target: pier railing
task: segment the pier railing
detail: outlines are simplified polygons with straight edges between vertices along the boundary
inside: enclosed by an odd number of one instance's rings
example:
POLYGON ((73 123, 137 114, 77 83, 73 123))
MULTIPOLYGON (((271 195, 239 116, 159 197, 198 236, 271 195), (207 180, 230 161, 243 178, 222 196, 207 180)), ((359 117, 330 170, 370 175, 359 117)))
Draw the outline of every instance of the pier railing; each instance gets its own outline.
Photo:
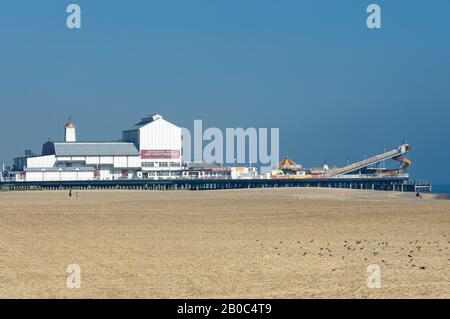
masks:
POLYGON ((302 187, 348 188, 353 189, 383 190, 400 191, 415 191, 415 187, 411 186, 405 186, 406 177, 362 178, 347 178, 326 178, 304 179, 184 179, 162 180, 107 180, 85 181, 65 181, 27 182, 2 182, 0 185, 3 189, 12 190, 20 190, 43 189, 49 190, 68 189, 129 189, 152 190, 172 190, 176 189, 199 190, 250 188, 302 187))

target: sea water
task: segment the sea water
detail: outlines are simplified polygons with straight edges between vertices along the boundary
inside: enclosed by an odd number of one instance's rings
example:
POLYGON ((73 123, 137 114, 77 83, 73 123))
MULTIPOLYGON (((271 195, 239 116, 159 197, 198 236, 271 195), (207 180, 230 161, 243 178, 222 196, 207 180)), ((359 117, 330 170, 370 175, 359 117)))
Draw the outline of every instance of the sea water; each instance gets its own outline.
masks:
POLYGON ((433 184, 433 185, 432 189, 433 193, 446 194, 450 196, 450 184, 433 184))

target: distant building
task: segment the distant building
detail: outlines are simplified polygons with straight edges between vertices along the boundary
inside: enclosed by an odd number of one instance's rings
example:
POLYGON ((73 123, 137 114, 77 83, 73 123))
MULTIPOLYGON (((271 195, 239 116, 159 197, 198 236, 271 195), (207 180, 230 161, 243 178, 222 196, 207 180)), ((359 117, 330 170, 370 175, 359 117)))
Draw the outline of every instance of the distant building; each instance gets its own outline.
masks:
POLYGON ((49 141, 43 145, 41 155, 37 156, 30 153, 25 156, 15 159, 15 167, 17 171, 21 171, 20 178, 27 181, 57 181, 80 180, 109 180, 139 178, 175 178, 181 175, 181 128, 163 119, 161 115, 156 114, 144 118, 130 129, 123 132, 123 142, 78 142, 76 138, 76 127, 71 118, 65 125, 64 142, 49 141))
POLYGON ((142 178, 174 178, 180 176, 181 164, 181 128, 164 119, 161 115, 157 114, 142 118, 140 122, 136 124, 130 129, 123 131, 122 135, 124 142, 130 142, 134 144, 140 153, 142 174, 142 178))
POLYGON ((139 153, 135 146, 131 143, 111 142, 48 142, 43 145, 42 156, 27 158, 27 165, 25 169, 27 181, 35 181, 44 178, 47 180, 82 180, 101 179, 106 180, 137 177, 137 174, 140 169, 140 158, 139 153), (53 168, 55 174, 39 174, 48 171, 53 168))
POLYGON ((182 178, 189 179, 231 179, 232 168, 228 167, 215 163, 203 163, 191 162, 183 164, 183 169, 181 172, 182 178))
POLYGON ((38 156, 35 154, 30 150, 25 150, 24 155, 25 156, 21 156, 14 158, 14 162, 12 170, 15 171, 23 171, 26 164, 27 158, 38 156))
POLYGON ((234 179, 253 179, 257 178, 258 173, 256 168, 254 167, 231 167, 231 178, 234 179))
POLYGON ((9 172, 5 178, 9 180, 37 182, 44 181, 77 181, 100 180, 139 179, 171 179, 180 178, 189 179, 193 178, 202 179, 245 179, 257 177, 257 169, 250 167, 228 167, 221 164, 212 164, 189 162, 182 162, 182 129, 174 124, 166 120, 159 114, 143 117, 140 122, 122 132, 122 141, 116 142, 100 142, 78 141, 75 123, 70 118, 64 127, 64 141, 49 141, 43 144, 41 154, 37 155, 27 150, 24 156, 16 158, 14 162, 14 170, 9 172))

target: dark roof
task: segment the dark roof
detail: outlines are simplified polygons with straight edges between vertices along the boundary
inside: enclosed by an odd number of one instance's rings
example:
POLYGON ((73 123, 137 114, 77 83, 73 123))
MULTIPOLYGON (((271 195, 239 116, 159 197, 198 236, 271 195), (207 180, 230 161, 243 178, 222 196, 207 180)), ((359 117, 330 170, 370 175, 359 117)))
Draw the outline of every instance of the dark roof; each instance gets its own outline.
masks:
POLYGON ((141 154, 133 143, 119 142, 49 142, 44 145, 42 155, 71 156, 138 156, 141 154))
POLYGON ((154 115, 147 116, 142 118, 140 122, 136 124, 131 128, 124 131, 124 132, 133 131, 137 130, 148 124, 163 118, 161 115, 157 114, 152 114, 154 115))

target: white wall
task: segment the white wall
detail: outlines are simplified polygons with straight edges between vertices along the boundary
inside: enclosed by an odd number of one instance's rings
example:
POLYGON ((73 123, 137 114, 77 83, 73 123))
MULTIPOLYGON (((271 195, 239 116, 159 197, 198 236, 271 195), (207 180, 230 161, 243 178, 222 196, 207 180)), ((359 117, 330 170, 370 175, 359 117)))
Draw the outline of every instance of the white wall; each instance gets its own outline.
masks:
MULTIPOLYGON (((171 159, 159 158, 141 158, 142 161, 159 163, 162 162, 178 162, 181 166, 181 128, 163 119, 159 119, 146 125, 140 129, 140 151, 147 150, 153 151, 158 150, 173 150, 178 151, 180 157, 171 159)), ((172 170, 180 168, 162 167, 142 167, 142 169, 146 171, 155 170, 172 170)))
POLYGON ((118 157, 114 157, 113 161, 114 163, 114 167, 117 168, 127 168, 128 166, 128 157, 126 156, 122 156, 118 157))
POLYGON ((140 129, 140 150, 157 150, 166 149, 181 150, 181 128, 163 119, 159 119, 145 126, 140 129))
POLYGON ((76 142, 76 129, 72 127, 66 127, 65 130, 65 142, 76 142))
POLYGON ((128 167, 131 168, 140 168, 141 166, 141 161, 140 156, 130 156, 128 159, 128 167))
POLYGON ((109 156, 107 157, 91 156, 89 157, 71 157, 73 158, 59 157, 56 160, 61 161, 69 162, 74 161, 81 162, 85 162, 87 166, 95 167, 101 164, 113 165, 118 168, 140 168, 141 166, 140 156, 115 156, 113 157, 109 156))
POLYGON ((113 174, 112 169, 108 168, 101 168, 99 171, 99 178, 103 180, 109 179, 108 180, 114 179, 113 178, 113 174))
POLYGON ((100 164, 100 160, 98 156, 94 156, 96 157, 86 157, 86 165, 95 165, 100 164))
POLYGON ((113 158, 112 156, 108 157, 103 156, 101 157, 100 158, 100 164, 110 164, 112 165, 114 163, 113 158))
POLYGON ((79 181, 94 180, 94 172, 89 172, 81 171, 79 172, 64 172, 26 172, 26 181, 33 181, 37 182, 44 181, 70 181, 81 180, 79 181))
POLYGON ((54 167, 55 165, 56 160, 55 155, 51 155, 47 156, 31 157, 26 159, 26 167, 31 168, 47 168, 54 167))

